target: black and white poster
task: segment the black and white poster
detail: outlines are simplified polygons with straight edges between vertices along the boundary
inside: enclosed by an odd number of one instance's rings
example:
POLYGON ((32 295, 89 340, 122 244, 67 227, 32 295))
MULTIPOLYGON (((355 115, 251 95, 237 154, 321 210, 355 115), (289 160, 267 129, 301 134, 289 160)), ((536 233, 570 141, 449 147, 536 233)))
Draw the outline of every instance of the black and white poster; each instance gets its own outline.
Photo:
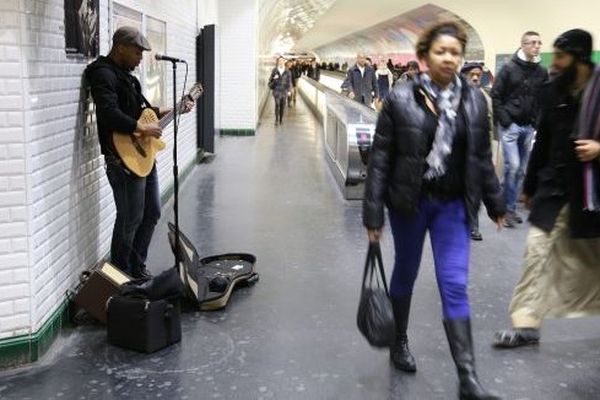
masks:
POLYGON ((64 0, 65 18, 65 33, 66 51, 67 55, 78 55, 86 57, 96 57, 99 52, 99 0, 64 0))

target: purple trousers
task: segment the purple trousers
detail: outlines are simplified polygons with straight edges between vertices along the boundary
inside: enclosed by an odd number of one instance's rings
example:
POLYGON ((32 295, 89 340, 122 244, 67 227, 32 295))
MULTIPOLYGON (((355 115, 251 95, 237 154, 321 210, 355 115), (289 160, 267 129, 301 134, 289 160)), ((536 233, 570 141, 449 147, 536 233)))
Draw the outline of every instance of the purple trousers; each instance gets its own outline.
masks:
POLYGON ((390 210, 389 214, 395 249, 395 262, 390 287, 390 295, 397 298, 412 294, 414 284, 418 274, 426 232, 429 232, 434 259, 437 282, 442 302, 444 320, 470 318, 470 309, 467 292, 470 243, 468 218, 463 200, 444 201, 428 198, 423 198, 420 203, 420 211, 415 215, 407 216, 398 214, 390 210))

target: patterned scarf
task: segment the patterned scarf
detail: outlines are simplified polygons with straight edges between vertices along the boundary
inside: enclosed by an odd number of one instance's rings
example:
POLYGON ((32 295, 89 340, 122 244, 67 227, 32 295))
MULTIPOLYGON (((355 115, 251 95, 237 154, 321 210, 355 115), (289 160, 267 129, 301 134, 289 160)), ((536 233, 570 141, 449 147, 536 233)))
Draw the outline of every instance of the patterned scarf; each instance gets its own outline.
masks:
MULTIPOLYGON (((600 67, 596 67, 592 76, 584 92, 577 125, 578 129, 578 138, 583 139, 592 139, 600 142, 600 67)), ((598 160, 594 160, 583 164, 583 191, 583 206, 584 210, 600 212, 599 185, 600 178, 599 173, 599 169, 597 164, 598 160)))
POLYGON ((425 180, 431 180, 443 176, 446 172, 448 155, 451 153, 453 142, 456 132, 456 116, 461 99, 462 87, 462 83, 459 77, 455 76, 454 82, 450 83, 447 88, 441 89, 436 85, 432 81, 428 74, 421 74, 421 84, 426 91, 428 96, 435 101, 439 116, 438 119, 438 124, 433 145, 426 159, 428 168, 424 175, 425 180))

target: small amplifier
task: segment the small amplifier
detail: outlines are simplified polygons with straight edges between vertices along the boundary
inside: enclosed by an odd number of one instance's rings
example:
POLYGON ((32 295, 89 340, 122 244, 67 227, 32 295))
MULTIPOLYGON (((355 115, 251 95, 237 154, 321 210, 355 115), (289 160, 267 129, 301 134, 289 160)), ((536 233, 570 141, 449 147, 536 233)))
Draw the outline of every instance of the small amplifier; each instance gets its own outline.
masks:
POLYGON ((107 323, 107 302, 110 297, 119 294, 121 285, 132 280, 132 278, 111 264, 106 262, 91 270, 82 273, 82 281, 73 300, 78 305, 84 309, 95 318, 105 324, 107 323))

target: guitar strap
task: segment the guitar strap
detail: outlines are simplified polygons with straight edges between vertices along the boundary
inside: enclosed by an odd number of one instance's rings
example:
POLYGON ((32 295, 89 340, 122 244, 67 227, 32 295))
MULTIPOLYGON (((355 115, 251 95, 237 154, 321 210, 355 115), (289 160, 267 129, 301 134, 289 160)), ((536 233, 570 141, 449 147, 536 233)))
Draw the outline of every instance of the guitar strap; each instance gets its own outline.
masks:
POLYGON ((152 106, 150 102, 146 99, 144 95, 140 92, 140 95, 144 102, 146 106, 146 107, 154 109, 155 107, 152 106))
POLYGON ((146 99, 141 90, 141 87, 138 91, 139 80, 137 86, 134 82, 135 78, 131 75, 127 73, 120 68, 116 66, 112 69, 118 74, 124 77, 127 82, 129 82, 128 87, 135 93, 133 94, 140 97, 146 108, 157 109, 152 106, 150 102, 146 99))

